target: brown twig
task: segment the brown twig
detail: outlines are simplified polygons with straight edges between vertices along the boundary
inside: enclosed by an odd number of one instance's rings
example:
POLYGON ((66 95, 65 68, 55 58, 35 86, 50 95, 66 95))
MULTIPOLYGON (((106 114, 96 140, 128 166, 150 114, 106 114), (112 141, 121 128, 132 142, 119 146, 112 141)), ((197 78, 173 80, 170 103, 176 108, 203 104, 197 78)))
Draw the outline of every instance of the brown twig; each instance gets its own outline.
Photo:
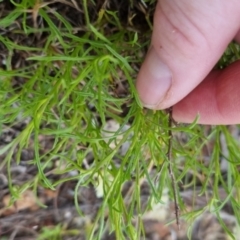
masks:
POLYGON ((169 117, 168 118, 168 128, 169 126, 168 135, 169 136, 168 145, 167 158, 169 162, 168 164, 168 168, 171 179, 172 184, 174 201, 175 209, 176 223, 178 227, 179 230, 180 228, 180 210, 178 202, 177 193, 177 186, 175 178, 172 167, 173 162, 172 157, 172 139, 173 137, 171 128, 173 123, 172 112, 172 108, 171 106, 168 110, 169 117))

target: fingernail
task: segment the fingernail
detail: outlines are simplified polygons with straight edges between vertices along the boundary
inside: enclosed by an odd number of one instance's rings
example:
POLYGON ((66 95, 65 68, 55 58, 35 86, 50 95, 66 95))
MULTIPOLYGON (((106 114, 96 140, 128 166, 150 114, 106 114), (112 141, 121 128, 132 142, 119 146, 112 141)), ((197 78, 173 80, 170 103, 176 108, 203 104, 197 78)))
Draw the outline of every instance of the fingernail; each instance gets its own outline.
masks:
POLYGON ((161 60, 153 47, 152 47, 147 54, 145 61, 141 69, 137 82, 137 88, 139 92, 140 98, 144 106, 152 109, 156 109, 163 100, 171 85, 172 81, 172 74, 168 66, 161 60))

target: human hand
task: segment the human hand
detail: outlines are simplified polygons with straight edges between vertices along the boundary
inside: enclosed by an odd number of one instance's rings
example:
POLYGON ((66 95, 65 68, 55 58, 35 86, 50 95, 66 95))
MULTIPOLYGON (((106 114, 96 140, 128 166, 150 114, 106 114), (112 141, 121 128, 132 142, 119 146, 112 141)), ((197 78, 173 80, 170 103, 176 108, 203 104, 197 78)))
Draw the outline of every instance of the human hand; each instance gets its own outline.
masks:
POLYGON ((156 9, 154 19, 154 24, 151 45, 145 60, 140 70, 137 80, 136 86, 141 100, 144 106, 153 109, 163 109, 173 106, 173 117, 176 121, 190 123, 199 115, 199 123, 206 124, 235 124, 240 123, 240 61, 235 62, 223 70, 212 70, 230 42, 234 39, 240 42, 240 0, 227 1, 211 0, 194 1, 184 0, 159 0, 156 9))

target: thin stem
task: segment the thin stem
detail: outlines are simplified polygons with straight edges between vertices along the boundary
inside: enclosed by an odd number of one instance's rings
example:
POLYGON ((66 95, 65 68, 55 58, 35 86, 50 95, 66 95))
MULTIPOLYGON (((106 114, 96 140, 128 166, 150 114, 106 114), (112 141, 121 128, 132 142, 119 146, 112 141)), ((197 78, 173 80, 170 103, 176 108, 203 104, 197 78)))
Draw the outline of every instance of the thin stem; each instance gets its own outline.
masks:
POLYGON ((172 108, 171 106, 168 110, 169 114, 168 123, 169 130, 168 131, 169 140, 168 141, 168 145, 167 158, 169 162, 168 164, 168 168, 171 179, 172 184, 174 201, 175 209, 176 223, 178 227, 179 230, 180 228, 180 210, 177 197, 177 186, 175 178, 172 167, 173 163, 172 154, 172 141, 173 137, 171 128, 173 123, 172 112, 172 108))

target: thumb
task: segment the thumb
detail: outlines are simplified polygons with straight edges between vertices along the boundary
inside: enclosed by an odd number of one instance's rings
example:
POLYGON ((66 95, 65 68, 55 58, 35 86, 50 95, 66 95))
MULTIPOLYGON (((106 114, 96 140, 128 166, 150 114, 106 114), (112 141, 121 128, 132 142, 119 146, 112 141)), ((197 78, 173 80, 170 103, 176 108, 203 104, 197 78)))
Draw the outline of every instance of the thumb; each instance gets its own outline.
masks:
POLYGON ((144 62, 141 68, 137 79, 136 86, 141 100, 144 106, 153 109, 164 109, 173 105, 182 99, 198 85, 207 75, 216 63, 229 43, 234 37, 239 30, 240 20, 240 1, 236 0, 232 1, 204 0, 200 1, 178 0, 159 0, 156 9, 154 17, 154 24, 151 45, 144 62))

